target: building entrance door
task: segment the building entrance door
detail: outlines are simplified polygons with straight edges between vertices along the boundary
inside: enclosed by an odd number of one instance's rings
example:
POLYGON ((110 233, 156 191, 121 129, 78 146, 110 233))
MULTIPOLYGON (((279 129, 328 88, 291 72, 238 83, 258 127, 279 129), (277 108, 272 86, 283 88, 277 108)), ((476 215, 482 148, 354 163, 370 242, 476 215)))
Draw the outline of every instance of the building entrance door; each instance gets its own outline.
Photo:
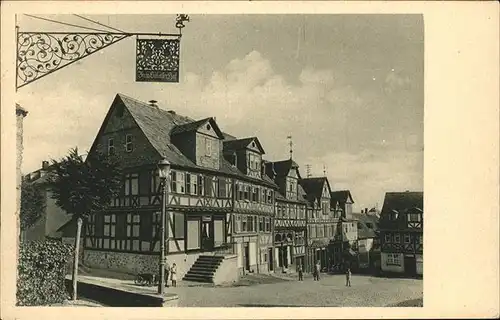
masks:
POLYGON ((245 243, 244 246, 243 254, 243 258, 244 266, 245 270, 249 271, 250 269, 250 252, 249 243, 245 243))
POLYGON ((404 269, 406 274, 412 276, 416 275, 416 260, 414 256, 405 256, 404 259, 404 269))
POLYGON ((213 220, 206 217, 203 217, 202 224, 202 250, 205 251, 213 251, 214 245, 214 227, 213 220))
POLYGON ((269 248, 268 253, 268 258, 269 270, 272 271, 274 270, 274 261, 273 248, 269 248))

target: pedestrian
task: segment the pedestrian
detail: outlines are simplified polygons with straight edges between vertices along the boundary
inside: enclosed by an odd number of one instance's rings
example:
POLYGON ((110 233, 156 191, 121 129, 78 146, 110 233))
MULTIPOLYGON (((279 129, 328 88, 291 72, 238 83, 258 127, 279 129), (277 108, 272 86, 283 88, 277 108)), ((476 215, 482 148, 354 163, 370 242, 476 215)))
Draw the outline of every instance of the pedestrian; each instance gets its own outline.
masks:
POLYGON ((349 286, 350 288, 351 284, 351 270, 348 266, 346 273, 346 286, 349 286))
POLYGON ((318 281, 320 280, 321 264, 320 260, 318 260, 315 266, 316 272, 316 280, 318 281))
POLYGON ((166 262, 165 267, 165 286, 168 287, 170 272, 171 267, 170 266, 168 262, 166 262))
POLYGON ((170 270, 172 285, 174 287, 176 287, 177 277, 177 270, 176 263, 173 263, 173 264, 170 270))
POLYGON ((298 273, 299 281, 303 281, 303 271, 302 266, 300 263, 298 266, 298 273))

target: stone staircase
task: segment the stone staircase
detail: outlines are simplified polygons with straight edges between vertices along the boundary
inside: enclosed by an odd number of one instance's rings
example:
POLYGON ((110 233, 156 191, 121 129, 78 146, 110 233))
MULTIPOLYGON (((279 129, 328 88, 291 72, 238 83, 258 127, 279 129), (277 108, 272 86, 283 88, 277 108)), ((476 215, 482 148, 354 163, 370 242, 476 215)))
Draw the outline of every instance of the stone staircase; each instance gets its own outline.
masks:
POLYGON ((185 275, 183 279, 184 281, 188 281, 209 283, 213 283, 215 274, 217 270, 223 261, 225 256, 209 255, 200 255, 187 273, 185 275))

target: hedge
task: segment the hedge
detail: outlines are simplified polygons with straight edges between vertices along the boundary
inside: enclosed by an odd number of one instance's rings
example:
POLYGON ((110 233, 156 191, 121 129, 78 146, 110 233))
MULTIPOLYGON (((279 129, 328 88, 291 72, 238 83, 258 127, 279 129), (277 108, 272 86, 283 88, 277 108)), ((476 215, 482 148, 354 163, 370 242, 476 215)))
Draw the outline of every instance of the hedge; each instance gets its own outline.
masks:
POLYGON ((17 306, 37 306, 46 305, 63 302, 68 296, 65 286, 66 265, 71 258, 74 251, 74 246, 56 241, 52 240, 34 241, 21 242, 20 247, 18 266, 17 291, 17 306))

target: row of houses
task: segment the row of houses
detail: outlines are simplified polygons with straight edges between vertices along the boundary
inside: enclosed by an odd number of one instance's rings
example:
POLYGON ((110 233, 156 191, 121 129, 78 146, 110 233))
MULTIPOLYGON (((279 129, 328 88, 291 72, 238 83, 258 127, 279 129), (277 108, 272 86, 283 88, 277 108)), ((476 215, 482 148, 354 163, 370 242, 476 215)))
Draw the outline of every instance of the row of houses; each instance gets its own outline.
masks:
MULTIPOLYGON (((165 200, 168 213, 167 240, 166 247, 168 263, 176 263, 180 277, 190 280, 215 281, 221 273, 232 279, 228 274, 292 272, 301 264, 309 272, 319 260, 324 270, 343 261, 365 267, 373 266, 373 261, 359 260, 361 251, 367 254, 377 247, 376 220, 370 225, 352 213, 353 200, 349 191, 333 191, 326 177, 302 177, 297 163, 292 158, 279 161, 266 161, 263 157, 266 151, 257 137, 238 138, 222 131, 214 118, 195 120, 118 93, 113 102, 88 153, 99 152, 119 158, 124 171, 124 184, 119 196, 114 198, 106 212, 92 215, 86 222, 83 234, 83 263, 89 267, 102 268, 135 273, 157 273, 159 250, 159 224, 163 193, 158 174, 157 163, 164 158, 170 163, 170 176, 165 200), (358 242, 359 223, 373 232, 362 233, 365 241, 358 242)), ((70 220, 63 228, 49 231, 59 236, 72 225, 70 220)), ((50 219, 63 222, 61 211, 50 219)), ((371 216, 366 209, 362 216, 371 216)))

